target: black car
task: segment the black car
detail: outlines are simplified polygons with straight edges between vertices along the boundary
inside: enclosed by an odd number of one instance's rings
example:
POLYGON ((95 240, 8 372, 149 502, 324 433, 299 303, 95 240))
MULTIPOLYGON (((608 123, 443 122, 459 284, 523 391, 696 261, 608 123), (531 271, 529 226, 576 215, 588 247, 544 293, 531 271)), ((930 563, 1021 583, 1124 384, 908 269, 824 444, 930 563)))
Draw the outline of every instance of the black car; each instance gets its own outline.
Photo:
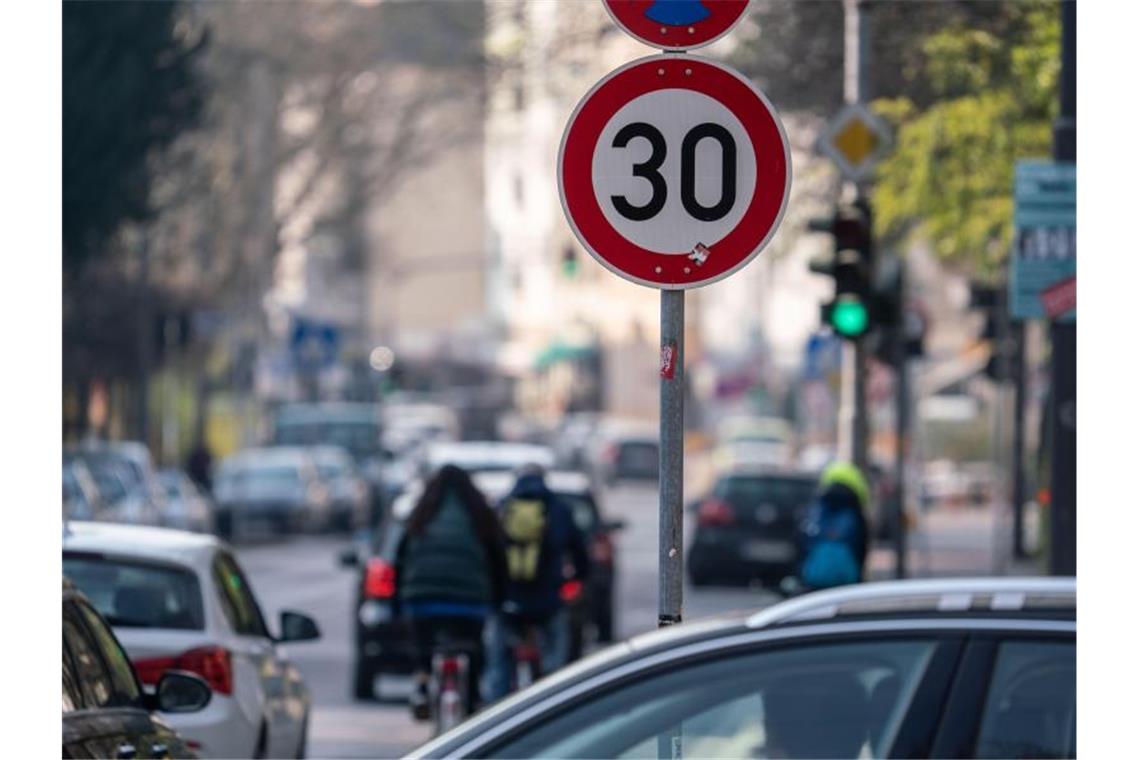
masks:
POLYGON ((852 758, 861 757, 1074 758, 1076 746, 1076 583, 1074 578, 982 578, 867 583, 806 595, 752 614, 687 623, 646 634, 604 650, 487 709, 408 755, 414 758, 655 757, 723 757, 852 758))
POLYGON ((816 492, 817 482, 815 476, 774 471, 737 470, 720 475, 708 496, 696 504, 696 529, 688 555, 688 574, 693 585, 706 585, 714 583, 745 583, 758 580, 765 585, 778 586, 783 578, 795 575, 799 559, 797 536, 798 525, 816 492))
POLYGON ((143 692, 131 663, 108 624, 75 587, 65 579, 62 596, 62 758, 192 758, 196 756, 178 734, 153 712, 195 712, 204 708, 211 699, 210 687, 199 676, 170 670, 159 680, 153 693, 143 692))
MULTIPOLYGON (((385 675, 407 675, 413 671, 413 651, 407 622, 395 615, 395 555, 404 531, 405 514, 392 513, 374 533, 362 566, 359 552, 352 548, 341 555, 342 566, 361 567, 355 608, 356 652, 353 676, 353 695, 359 699, 373 699, 376 678, 385 675)), ((571 509, 576 523, 586 536, 591 559, 591 577, 586 585, 569 581, 562 587, 562 595, 571 616, 570 659, 575 661, 583 654, 591 634, 599 642, 608 643, 614 639, 614 572, 616 549, 611 533, 624 528, 624 521, 604 519, 590 487, 588 477, 582 473, 555 471, 547 474, 546 483, 571 509)), ((491 503, 497 503, 515 481, 510 472, 478 472, 473 479, 491 503)))

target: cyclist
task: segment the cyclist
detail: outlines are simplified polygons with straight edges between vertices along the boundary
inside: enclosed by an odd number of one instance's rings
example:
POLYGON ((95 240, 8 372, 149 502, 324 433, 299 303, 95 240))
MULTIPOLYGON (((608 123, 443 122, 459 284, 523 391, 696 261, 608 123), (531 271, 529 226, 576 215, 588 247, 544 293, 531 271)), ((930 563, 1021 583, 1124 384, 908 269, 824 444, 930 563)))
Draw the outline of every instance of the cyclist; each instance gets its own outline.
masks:
POLYGON ((495 701, 510 692, 512 663, 508 640, 511 634, 529 627, 537 633, 542 673, 550 673, 566 663, 569 653, 569 619, 560 594, 561 586, 567 579, 565 569, 568 563, 573 569, 572 579, 585 582, 589 573, 589 559, 584 536, 575 523, 570 508, 546 487, 544 470, 535 464, 520 469, 516 484, 500 505, 500 515, 506 540, 508 575, 505 601, 499 614, 493 617, 489 629, 488 698, 495 701))
POLYGON ((803 558, 799 573, 801 585, 809 589, 818 589, 859 582, 864 578, 868 547, 869 532, 865 514, 869 507, 870 489, 866 479, 858 468, 848 462, 834 462, 825 469, 821 477, 818 497, 809 509, 806 518, 800 526, 799 536, 803 558))
POLYGON ((428 686, 432 655, 438 641, 462 642, 472 655, 467 709, 470 713, 477 707, 479 676, 483 665, 482 635, 486 617, 502 603, 506 578, 506 564, 502 534, 497 517, 465 471, 452 465, 445 465, 426 483, 423 494, 406 521, 406 530, 396 553, 396 591, 401 613, 410 620, 416 656, 415 686, 410 701, 414 715, 423 721, 429 717, 428 686))

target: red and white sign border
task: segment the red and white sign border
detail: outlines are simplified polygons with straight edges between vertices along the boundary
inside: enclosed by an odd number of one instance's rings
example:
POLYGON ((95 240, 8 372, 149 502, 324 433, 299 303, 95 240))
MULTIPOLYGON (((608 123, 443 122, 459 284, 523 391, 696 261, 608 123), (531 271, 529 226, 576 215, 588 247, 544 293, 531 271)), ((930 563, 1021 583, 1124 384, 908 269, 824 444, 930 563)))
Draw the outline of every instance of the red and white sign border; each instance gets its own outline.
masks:
MULTIPOLYGON (((662 290, 686 290, 712 284, 730 276, 749 264, 771 241, 779 228, 789 203, 792 174, 791 151, 785 128, 776 110, 765 94, 749 80, 733 68, 700 56, 667 52, 634 60, 610 72, 600 80, 581 98, 569 118, 560 143, 557 161, 557 177, 560 202, 565 216, 578 241, 599 264, 619 277, 644 286, 662 290), (566 195, 564 161, 569 139, 581 113, 597 92, 620 75, 636 67, 656 64, 659 73, 673 69, 695 68, 702 65, 711 67, 737 80, 754 93, 766 109, 780 138, 784 162, 784 183, 779 207, 762 239, 754 245, 752 251, 732 266, 709 277, 699 277, 701 267, 682 254, 662 254, 641 249, 628 241, 626 243, 648 257, 672 264, 692 276, 688 281, 661 282, 639 277, 620 269, 597 251, 580 229, 578 220, 571 214, 566 195)), ((761 196, 760 192, 754 191, 748 211, 729 235, 733 235, 746 224, 761 196)), ((592 187, 592 161, 583 161, 576 171, 584 171, 592 187)), ((605 218, 591 191, 590 198, 596 208, 596 215, 605 218)), ((718 97, 718 101, 745 122, 733 108, 718 97)), ((647 88, 645 92, 668 88, 647 88)))
POLYGON ((746 0, 737 17, 726 27, 714 36, 696 43, 688 44, 669 44, 668 40, 657 39, 649 36, 644 36, 627 25, 614 11, 609 2, 602 0, 602 4, 613 23, 622 31, 634 39, 648 46, 674 52, 693 50, 713 44, 731 32, 747 16, 752 5, 752 0, 746 0))

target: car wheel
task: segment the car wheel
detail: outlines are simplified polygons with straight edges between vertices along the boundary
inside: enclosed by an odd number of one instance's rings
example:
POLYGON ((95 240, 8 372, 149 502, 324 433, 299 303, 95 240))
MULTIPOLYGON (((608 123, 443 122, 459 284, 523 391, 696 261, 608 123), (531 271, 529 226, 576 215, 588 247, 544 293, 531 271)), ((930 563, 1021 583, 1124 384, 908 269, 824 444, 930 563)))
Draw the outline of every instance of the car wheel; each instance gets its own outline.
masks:
POLYGON ((353 695, 356 700, 367 701, 371 701, 375 699, 374 683, 374 674, 372 670, 363 663, 357 663, 354 668, 354 680, 353 695))

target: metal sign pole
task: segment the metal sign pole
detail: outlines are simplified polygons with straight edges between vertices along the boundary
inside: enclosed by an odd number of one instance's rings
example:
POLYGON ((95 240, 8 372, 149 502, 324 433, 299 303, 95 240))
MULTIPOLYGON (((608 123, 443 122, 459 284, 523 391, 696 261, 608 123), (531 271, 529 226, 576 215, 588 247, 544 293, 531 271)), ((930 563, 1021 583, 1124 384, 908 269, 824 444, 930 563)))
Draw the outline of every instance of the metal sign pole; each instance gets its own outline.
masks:
MULTIPOLYGON (((684 387, 684 290, 661 290, 660 397, 659 500, 659 568, 658 627, 666 627, 680 623, 682 619, 683 523, 683 409, 684 387)), ((658 758, 675 759, 683 757, 683 738, 680 724, 658 735, 658 758)))
POLYGON ((660 444, 659 457, 659 584, 658 626, 663 627, 682 622, 683 526, 682 501, 683 480, 684 312, 684 290, 661 290, 660 444))

